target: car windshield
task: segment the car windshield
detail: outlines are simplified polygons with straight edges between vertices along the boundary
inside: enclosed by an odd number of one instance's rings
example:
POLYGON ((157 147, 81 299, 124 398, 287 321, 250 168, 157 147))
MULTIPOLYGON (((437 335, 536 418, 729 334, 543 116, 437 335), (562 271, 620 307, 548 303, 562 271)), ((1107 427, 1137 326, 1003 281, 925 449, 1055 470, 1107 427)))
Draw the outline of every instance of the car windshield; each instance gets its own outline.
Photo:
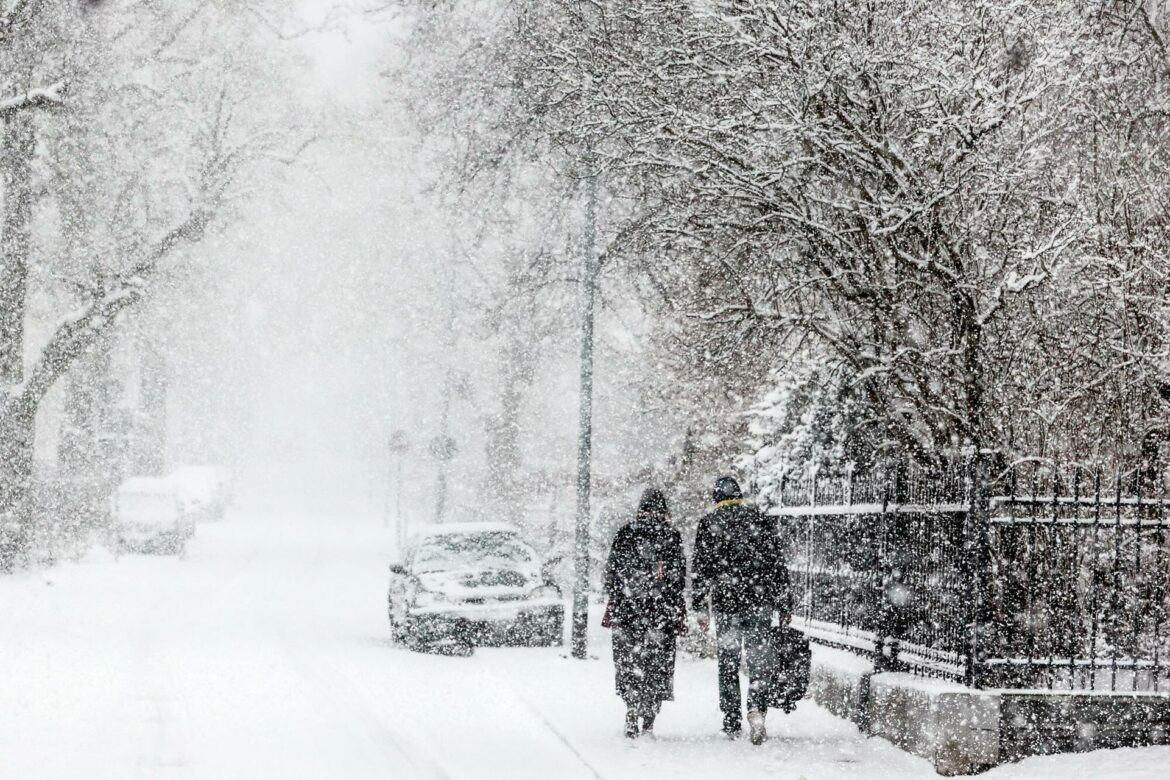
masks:
POLYGON ((416 550, 413 567, 416 573, 422 573, 475 568, 490 568, 504 566, 523 566, 532 563, 530 548, 515 534, 507 532, 488 532, 469 534, 440 534, 427 537, 416 550))

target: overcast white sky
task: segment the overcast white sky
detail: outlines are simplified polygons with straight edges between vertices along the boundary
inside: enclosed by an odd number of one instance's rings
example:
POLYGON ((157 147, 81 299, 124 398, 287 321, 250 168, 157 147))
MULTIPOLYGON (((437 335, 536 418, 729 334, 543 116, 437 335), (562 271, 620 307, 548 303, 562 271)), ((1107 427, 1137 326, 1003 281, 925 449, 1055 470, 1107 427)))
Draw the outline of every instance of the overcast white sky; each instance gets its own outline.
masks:
MULTIPOLYGON (((395 55, 395 27, 365 22, 297 41, 307 60, 290 99, 337 131, 314 147, 304 164, 273 183, 263 182, 220 238, 201 244, 198 268, 169 286, 142 315, 166 320, 162 345, 173 370, 171 427, 173 460, 226 460, 257 480, 288 465, 321 475, 321 491, 364 490, 376 506, 387 473, 386 437, 392 429, 406 429, 414 450, 407 459, 406 479, 430 493, 437 466, 425 446, 438 432, 441 378, 448 363, 467 375, 473 392, 453 405, 452 432, 460 446, 452 481, 456 511, 469 511, 481 499, 484 421, 496 406, 494 356, 474 329, 474 314, 456 302, 458 338, 454 350, 445 349, 443 327, 447 290, 469 285, 467 269, 451 271, 453 215, 442 215, 421 189, 430 172, 417 170, 410 124, 388 107, 393 86, 379 72, 395 55)), ((638 467, 661 451, 668 434, 655 416, 641 413, 631 383, 640 362, 636 312, 627 311, 621 321, 604 312, 598 327, 603 340, 598 366, 597 469, 616 474, 638 467)), ((578 333, 576 311, 567 312, 564 332, 541 351, 537 381, 524 408, 524 455, 529 464, 568 474, 575 468, 578 333)))

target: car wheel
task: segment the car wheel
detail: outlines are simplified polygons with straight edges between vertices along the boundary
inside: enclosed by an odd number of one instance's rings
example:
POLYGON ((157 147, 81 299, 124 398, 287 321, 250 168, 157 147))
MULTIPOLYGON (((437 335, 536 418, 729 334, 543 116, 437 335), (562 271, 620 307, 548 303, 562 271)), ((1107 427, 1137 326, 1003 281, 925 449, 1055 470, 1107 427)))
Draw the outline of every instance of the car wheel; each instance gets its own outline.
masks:
POLYGON ((563 619, 548 623, 533 637, 537 640, 533 645, 549 647, 558 646, 563 645, 563 619))
POLYGON ((407 644, 409 637, 409 633, 406 625, 397 621, 394 615, 393 605, 391 603, 389 611, 390 635, 391 640, 394 644, 401 645, 407 644))

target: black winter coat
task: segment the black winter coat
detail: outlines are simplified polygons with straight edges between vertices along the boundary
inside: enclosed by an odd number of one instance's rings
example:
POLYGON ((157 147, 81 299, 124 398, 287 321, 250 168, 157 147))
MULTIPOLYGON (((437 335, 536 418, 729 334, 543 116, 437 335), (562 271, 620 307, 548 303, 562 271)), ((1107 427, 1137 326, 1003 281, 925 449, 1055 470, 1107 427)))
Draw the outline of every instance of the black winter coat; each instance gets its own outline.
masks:
POLYGON ((697 532, 693 560, 692 598, 695 611, 705 610, 709 595, 715 612, 735 613, 754 608, 767 607, 791 613, 792 599, 788 575, 774 519, 764 515, 753 505, 740 500, 730 500, 721 503, 700 521, 697 532))
POLYGON ((674 634, 685 618, 686 561, 679 532, 664 519, 642 514, 621 528, 614 538, 605 570, 604 590, 609 599, 610 620, 615 627, 658 629, 674 634))

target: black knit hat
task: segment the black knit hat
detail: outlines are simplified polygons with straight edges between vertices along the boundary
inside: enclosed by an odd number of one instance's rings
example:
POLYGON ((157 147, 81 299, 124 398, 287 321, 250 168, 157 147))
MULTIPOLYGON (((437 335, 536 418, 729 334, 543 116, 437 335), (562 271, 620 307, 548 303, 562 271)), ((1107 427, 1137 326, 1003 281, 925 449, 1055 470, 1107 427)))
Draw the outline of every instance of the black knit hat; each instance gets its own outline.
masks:
POLYGON ((661 490, 650 486, 643 491, 637 511, 637 515, 665 520, 669 520, 669 512, 666 500, 661 490))
POLYGON ((733 476, 727 475, 718 477, 715 481, 712 493, 713 499, 716 503, 727 500, 742 499, 743 495, 741 488, 737 480, 733 476))

